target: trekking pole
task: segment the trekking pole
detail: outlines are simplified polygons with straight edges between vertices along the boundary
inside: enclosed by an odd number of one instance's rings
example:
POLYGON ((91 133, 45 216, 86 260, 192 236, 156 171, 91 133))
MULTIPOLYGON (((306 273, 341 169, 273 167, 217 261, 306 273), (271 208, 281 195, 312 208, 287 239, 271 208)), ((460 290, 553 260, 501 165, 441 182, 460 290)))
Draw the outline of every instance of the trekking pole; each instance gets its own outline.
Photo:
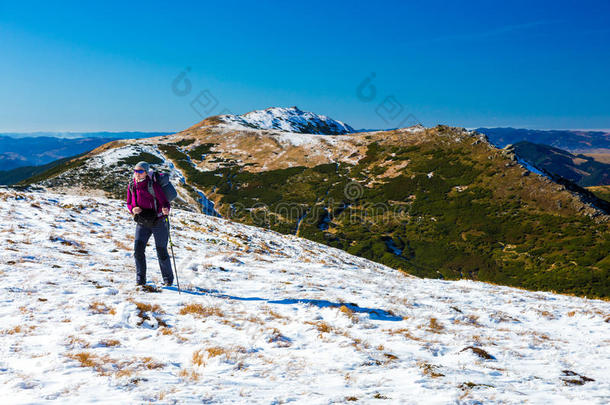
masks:
POLYGON ((175 259, 172 240, 171 237, 171 232, 170 227, 169 216, 166 216, 168 231, 169 242, 172 255, 172 257, 174 268, 174 273, 176 277, 176 281, 179 294, 181 294, 181 292, 179 284, 177 268, 175 263, 175 259))

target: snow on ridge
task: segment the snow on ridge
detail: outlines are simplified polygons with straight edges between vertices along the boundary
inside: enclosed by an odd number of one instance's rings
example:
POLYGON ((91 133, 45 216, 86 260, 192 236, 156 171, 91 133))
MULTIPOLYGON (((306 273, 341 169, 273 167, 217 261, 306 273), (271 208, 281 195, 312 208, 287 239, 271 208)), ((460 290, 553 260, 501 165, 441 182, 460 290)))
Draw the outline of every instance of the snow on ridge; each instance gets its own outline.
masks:
POLYGON ((185 183, 184 175, 176 168, 172 162, 165 158, 156 145, 143 141, 138 141, 133 143, 124 145, 103 151, 93 156, 87 160, 85 164, 88 169, 98 169, 109 168, 119 163, 121 160, 144 153, 150 154, 164 161, 163 163, 152 164, 152 167, 162 171, 168 172, 172 181, 179 183, 185 183))
POLYGON ((280 132, 282 133, 277 134, 277 138, 281 143, 285 144, 289 144, 293 146, 302 146, 308 144, 315 143, 319 143, 319 135, 306 134, 292 133, 280 132))
POLYGON ((551 177, 541 171, 531 164, 524 160, 519 157, 516 157, 517 162, 523 167, 529 171, 538 175, 549 178, 552 181, 551 177))
POLYGON ((87 165, 92 168, 104 168, 116 163, 122 159, 128 158, 140 153, 140 149, 134 145, 126 145, 105 150, 93 156, 87 161, 87 165))
POLYGON ((509 156, 515 160, 519 165, 528 171, 534 173, 538 175, 546 178, 554 182, 556 182, 551 175, 543 170, 541 170, 532 164, 523 159, 519 156, 517 154, 512 144, 509 144, 502 148, 495 147, 503 151, 508 152, 509 156))
POLYGON ((352 133, 356 131, 350 126, 340 121, 322 115, 304 111, 295 106, 288 108, 274 107, 263 110, 257 110, 241 115, 222 115, 217 117, 226 124, 236 124, 241 127, 258 129, 279 130, 286 132, 316 134, 335 135, 352 133))
POLYGON ((412 134, 424 132, 427 129, 421 124, 417 124, 409 127, 401 128, 398 129, 399 132, 413 133, 412 134))
MULTIPOLYGON (((536 292, 475 282, 419 279, 341 251, 307 240, 204 215, 176 210, 171 217, 179 279, 185 291, 179 295, 174 287, 155 293, 136 292, 132 250, 133 224, 121 201, 0 188, 1 242, 5 249, 0 252, 0 288, 3 305, 0 314, 0 384, 12 403, 37 403, 45 401, 80 403, 96 402, 129 403, 176 401, 186 403, 332 403, 356 399, 364 403, 421 401, 428 403, 524 403, 545 404, 550 402, 605 403, 610 395, 606 366, 610 359, 607 337, 610 302, 536 292)), ((147 250, 149 281, 161 282, 152 242, 147 250)))

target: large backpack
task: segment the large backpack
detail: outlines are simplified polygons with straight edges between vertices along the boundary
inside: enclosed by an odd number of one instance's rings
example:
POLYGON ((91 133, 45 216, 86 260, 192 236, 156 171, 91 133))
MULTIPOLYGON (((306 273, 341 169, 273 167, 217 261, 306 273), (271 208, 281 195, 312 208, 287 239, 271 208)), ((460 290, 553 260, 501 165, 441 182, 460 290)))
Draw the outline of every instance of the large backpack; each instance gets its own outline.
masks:
POLYGON ((170 176, 168 173, 158 172, 153 172, 153 181, 158 182, 163 190, 166 197, 169 202, 171 202, 176 199, 178 195, 175 187, 171 184, 170 180, 170 176))

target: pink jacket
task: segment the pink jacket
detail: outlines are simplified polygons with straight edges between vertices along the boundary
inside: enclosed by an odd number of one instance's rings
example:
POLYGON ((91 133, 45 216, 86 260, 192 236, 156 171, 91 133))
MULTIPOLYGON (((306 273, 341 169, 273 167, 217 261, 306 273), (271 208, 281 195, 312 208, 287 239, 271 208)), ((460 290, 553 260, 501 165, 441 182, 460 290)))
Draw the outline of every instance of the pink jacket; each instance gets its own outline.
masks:
MULTIPOLYGON (((154 209, 154 197, 148 191, 148 182, 153 180, 148 176, 145 181, 139 182, 133 181, 134 194, 130 191, 132 187, 127 186, 127 198, 126 200, 127 206, 130 212, 137 206, 143 209, 154 209)), ((157 202, 157 216, 162 216, 162 208, 170 208, 170 204, 165 195, 159 183, 153 182, 153 190, 154 190, 157 202)))

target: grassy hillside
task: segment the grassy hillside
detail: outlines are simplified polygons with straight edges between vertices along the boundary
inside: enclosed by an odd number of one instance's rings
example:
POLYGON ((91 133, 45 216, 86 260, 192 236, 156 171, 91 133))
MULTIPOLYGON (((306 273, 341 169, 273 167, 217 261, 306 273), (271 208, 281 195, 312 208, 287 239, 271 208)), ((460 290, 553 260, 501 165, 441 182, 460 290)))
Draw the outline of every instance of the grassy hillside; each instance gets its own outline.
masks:
MULTIPOLYGON (((511 152, 491 147, 482 136, 459 129, 441 126, 420 132, 390 131, 339 137, 363 152, 339 158, 330 155, 326 161, 316 157, 314 164, 308 164, 307 154, 331 151, 328 146, 283 146, 278 143, 270 153, 270 139, 263 134, 214 134, 209 128, 201 133, 189 133, 156 141, 155 147, 185 175, 187 189, 196 194, 193 188, 203 191, 223 217, 311 239, 419 276, 450 279, 467 278, 527 288, 599 297, 610 297, 608 278, 610 270, 610 232, 608 218, 563 185, 531 173, 518 165, 511 152), (277 156, 273 169, 265 170, 266 161, 255 154, 264 147, 268 156, 277 156), (282 165, 277 164, 285 156, 301 156, 282 165), (252 145, 247 151, 235 146, 237 141, 252 145), (293 153, 295 148, 307 149, 306 153, 293 153)), ((89 187, 104 189, 122 198, 126 163, 114 170, 104 169, 105 176, 96 169, 76 171, 74 177, 87 182, 89 187)), ((46 181, 50 185, 70 181, 63 175, 46 181)))
POLYGON ((432 132, 427 142, 411 146, 406 142, 385 140, 383 136, 371 138, 365 157, 355 165, 329 163, 310 167, 301 166, 254 173, 237 164, 220 167, 214 171, 201 172, 192 163, 198 154, 183 152, 175 145, 162 145, 162 150, 185 174, 189 182, 206 191, 223 216, 286 233, 293 233, 424 277, 469 278, 534 289, 551 290, 590 296, 609 296, 610 290, 608 283, 610 240, 607 223, 598 223, 592 218, 577 214, 573 201, 563 187, 528 172, 506 157, 471 138, 449 145, 445 144, 443 138, 456 136, 454 129, 441 127, 432 132))
POLYGON ((597 197, 606 201, 610 202, 610 186, 594 186, 590 187, 587 187, 587 189, 597 196, 597 197))

